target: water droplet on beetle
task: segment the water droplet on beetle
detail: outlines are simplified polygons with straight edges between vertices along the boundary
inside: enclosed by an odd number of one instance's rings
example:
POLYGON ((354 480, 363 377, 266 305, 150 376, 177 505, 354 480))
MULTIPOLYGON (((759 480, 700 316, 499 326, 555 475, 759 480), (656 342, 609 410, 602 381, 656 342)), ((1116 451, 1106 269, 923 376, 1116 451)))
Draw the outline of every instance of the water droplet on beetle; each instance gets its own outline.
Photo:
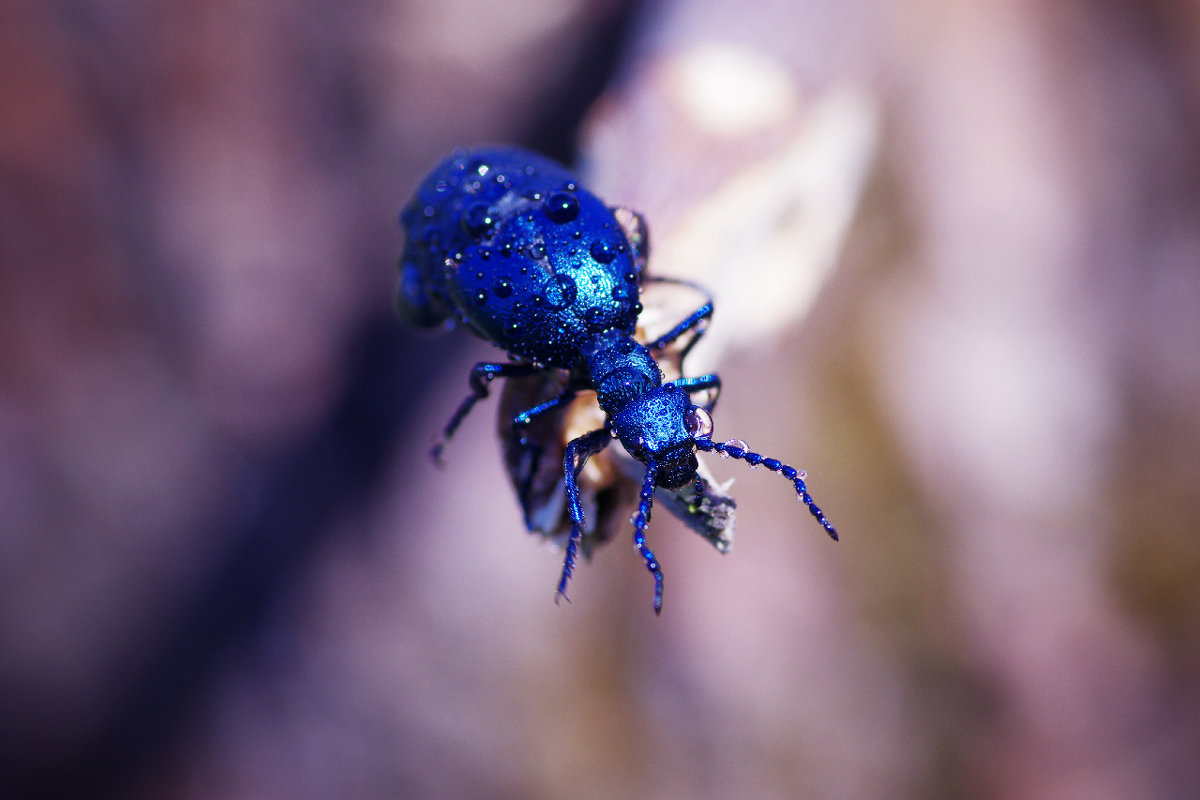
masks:
POLYGON ((698 406, 693 406, 685 416, 685 425, 690 435, 694 438, 708 438, 711 434, 713 430, 713 421, 711 415, 706 409, 698 406))
MULTIPOLYGON (((724 446, 730 448, 735 448, 743 452, 749 449, 747 443, 742 440, 734 438, 724 442, 724 446)), ((729 456, 725 453, 721 453, 722 458, 726 458, 729 456)))
POLYGON ((616 257, 616 252, 611 243, 603 239, 598 239, 590 246, 589 251, 593 259, 602 264, 610 263, 616 257))
POLYGON ((511 281, 506 277, 499 277, 494 281, 493 289, 497 297, 503 299, 509 297, 512 293, 513 289, 511 281))
POLYGON ((461 218, 461 224, 464 231, 470 236, 476 239, 484 238, 496 226, 497 220, 490 206, 482 201, 469 205, 463 212, 461 218))
POLYGON ((566 308, 574 303, 578 295, 578 290, 574 280, 567 275, 560 273, 556 273, 547 286, 546 301, 552 308, 557 309, 566 308))
POLYGON ((575 220, 579 214, 579 203, 574 194, 566 192, 557 192, 549 196, 546 202, 546 214, 551 221, 557 224, 564 224, 575 220))
POLYGON ((637 296, 636 287, 627 285, 614 286, 611 292, 613 299, 622 304, 627 302, 637 296))

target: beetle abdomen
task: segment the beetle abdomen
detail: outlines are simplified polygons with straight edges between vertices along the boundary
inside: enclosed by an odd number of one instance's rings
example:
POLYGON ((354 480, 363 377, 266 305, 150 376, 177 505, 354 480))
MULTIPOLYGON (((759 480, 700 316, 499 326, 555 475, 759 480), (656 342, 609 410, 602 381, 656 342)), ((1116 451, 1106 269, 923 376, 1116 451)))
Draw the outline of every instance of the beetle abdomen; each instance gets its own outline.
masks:
POLYGON ((414 323, 430 327, 451 319, 467 324, 480 336, 524 360, 567 368, 576 365, 581 348, 604 330, 633 331, 638 314, 639 264, 614 213, 564 169, 541 156, 511 148, 458 152, 433 169, 401 216, 407 239, 401 263, 400 309, 414 323))

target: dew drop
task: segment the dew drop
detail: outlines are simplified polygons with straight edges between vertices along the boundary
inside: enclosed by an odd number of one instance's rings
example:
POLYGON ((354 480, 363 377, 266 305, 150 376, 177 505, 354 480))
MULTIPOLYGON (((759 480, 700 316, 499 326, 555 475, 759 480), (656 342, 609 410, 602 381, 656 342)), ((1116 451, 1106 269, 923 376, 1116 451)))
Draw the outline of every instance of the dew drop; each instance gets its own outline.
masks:
POLYGON ((578 289, 572 278, 562 273, 556 273, 547 286, 546 301, 551 308, 558 309, 566 308, 574 303, 578 295, 578 289))
POLYGON ((701 407, 693 406, 685 417, 685 424, 690 436, 694 438, 708 438, 713 431, 713 421, 711 416, 707 410, 701 407))
POLYGON ((616 252, 611 243, 603 239, 597 239, 590 247, 590 253, 593 259, 602 264, 610 263, 616 257, 616 252))
POLYGON ((493 284, 493 289, 497 297, 503 299, 509 297, 512 293, 513 289, 511 281, 506 277, 498 277, 493 284))
POLYGON ((636 287, 625 285, 613 287, 611 294, 614 300, 619 303, 624 304, 637 296, 636 287))
POLYGON ((546 214, 551 221, 557 224, 563 224, 575 220, 579 214, 579 206, 577 198, 573 194, 566 192, 557 192, 549 196, 546 202, 546 214))
POLYGON ((546 256, 546 249, 543 243, 538 242, 528 246, 528 253, 530 257, 535 260, 543 260, 546 256))
POLYGON ((461 219, 462 228, 468 235, 476 239, 484 238, 496 225, 497 219, 488 203, 478 202, 470 205, 463 211, 461 219))
POLYGON ((475 293, 474 299, 477 305, 481 306, 486 305, 488 298, 487 290, 481 289, 475 293))

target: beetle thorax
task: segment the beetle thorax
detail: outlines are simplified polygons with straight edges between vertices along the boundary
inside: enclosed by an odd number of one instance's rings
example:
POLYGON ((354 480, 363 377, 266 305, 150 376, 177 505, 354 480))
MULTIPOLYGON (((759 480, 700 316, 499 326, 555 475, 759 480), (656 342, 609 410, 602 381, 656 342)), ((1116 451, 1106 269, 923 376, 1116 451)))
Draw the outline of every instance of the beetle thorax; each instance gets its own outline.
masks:
POLYGON ((662 374, 648 349, 631 338, 620 334, 598 339, 595 347, 584 354, 585 367, 591 384, 595 389, 600 407, 610 415, 617 414, 634 400, 662 386, 662 374))

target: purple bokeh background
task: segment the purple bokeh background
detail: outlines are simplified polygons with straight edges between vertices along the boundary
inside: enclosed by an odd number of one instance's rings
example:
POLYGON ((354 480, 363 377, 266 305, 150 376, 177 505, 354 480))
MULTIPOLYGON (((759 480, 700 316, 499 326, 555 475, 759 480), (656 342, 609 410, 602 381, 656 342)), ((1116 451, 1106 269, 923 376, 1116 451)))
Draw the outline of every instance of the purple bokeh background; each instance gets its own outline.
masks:
MULTIPOLYGON (((186 6, 8 1, 0 6, 0 703, 0 797, 483 797, 1173 798, 1200 795, 1200 10, 1183 1, 884 3, 576 2, 195 2, 186 6), (808 469, 813 492, 844 535, 831 546, 777 480, 718 464, 740 502, 737 548, 723 558, 663 513, 651 528, 670 586, 663 618, 652 618, 645 569, 623 544, 610 545, 578 572, 570 606, 552 603, 560 556, 523 533, 486 407, 466 423, 439 472, 425 454, 464 389, 467 368, 494 353, 468 336, 419 339, 393 320, 398 210, 425 169, 454 145, 515 140, 570 159, 579 122, 611 76, 628 88, 655 55, 708 38, 737 41, 779 61, 809 95, 844 80, 865 88, 881 105, 881 146, 838 272, 805 321, 726 360, 718 430, 808 469)), ((652 129, 629 147, 662 158, 636 175, 596 178, 685 198, 687 166, 671 163, 672 138, 652 129)), ((754 310, 724 307, 719 296, 713 332, 754 310)))

